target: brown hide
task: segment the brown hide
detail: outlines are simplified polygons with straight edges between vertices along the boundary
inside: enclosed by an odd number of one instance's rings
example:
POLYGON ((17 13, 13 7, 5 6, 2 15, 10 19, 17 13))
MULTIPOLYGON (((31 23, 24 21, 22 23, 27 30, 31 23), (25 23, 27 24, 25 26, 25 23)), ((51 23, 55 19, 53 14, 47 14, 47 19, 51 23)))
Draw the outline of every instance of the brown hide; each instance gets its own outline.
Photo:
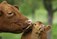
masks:
POLYGON ((9 4, 5 1, 4 0, 1 4, 0 2, 0 32, 8 32, 15 33, 19 33, 23 32, 23 30, 27 27, 28 27, 30 21, 29 20, 29 19, 22 15, 16 7, 9 4))
POLYGON ((51 28, 51 26, 49 24, 47 27, 46 25, 44 29, 40 34, 40 38, 43 39, 47 39, 47 33, 51 28))
POLYGON ((33 24, 29 32, 28 30, 23 33, 21 39, 39 39, 39 33, 40 33, 42 29, 41 25, 43 24, 41 22, 37 22, 33 24), (28 31, 28 32, 27 33, 27 31, 28 31))
POLYGON ((30 31, 26 33, 26 31, 23 33, 21 39, 47 39, 47 31, 50 30, 51 27, 50 26, 46 26, 41 22, 37 21, 37 22, 33 24, 32 30, 30 30, 30 31))

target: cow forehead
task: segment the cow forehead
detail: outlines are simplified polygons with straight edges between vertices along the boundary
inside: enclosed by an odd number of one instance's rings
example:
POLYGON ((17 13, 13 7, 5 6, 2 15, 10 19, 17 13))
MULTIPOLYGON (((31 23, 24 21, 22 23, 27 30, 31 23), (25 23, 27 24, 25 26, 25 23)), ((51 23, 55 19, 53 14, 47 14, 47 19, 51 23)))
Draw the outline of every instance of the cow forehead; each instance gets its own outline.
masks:
POLYGON ((6 11, 8 11, 12 10, 11 7, 12 9, 11 5, 7 4, 0 4, 0 9, 6 11))
POLYGON ((7 11, 11 9, 12 11, 11 6, 5 5, 3 6, 2 6, 5 11, 7 11))
POLYGON ((5 12, 9 12, 14 10, 14 12, 18 12, 19 10, 15 7, 9 4, 5 1, 4 0, 1 4, 0 2, 0 10, 4 11, 5 12))
POLYGON ((19 13, 17 9, 13 6, 9 4, 7 4, 1 3, 0 6, 0 11, 4 12, 4 14, 10 13, 13 12, 18 12, 19 13))

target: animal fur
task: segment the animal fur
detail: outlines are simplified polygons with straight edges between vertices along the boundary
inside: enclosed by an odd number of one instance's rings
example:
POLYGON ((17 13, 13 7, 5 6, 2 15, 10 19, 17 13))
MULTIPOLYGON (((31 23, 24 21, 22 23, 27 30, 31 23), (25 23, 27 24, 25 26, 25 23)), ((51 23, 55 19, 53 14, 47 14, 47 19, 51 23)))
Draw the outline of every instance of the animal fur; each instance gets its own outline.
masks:
POLYGON ((8 32, 15 33, 19 33, 23 32, 23 30, 27 27, 29 27, 27 26, 31 24, 29 22, 31 21, 28 21, 29 19, 20 13, 20 11, 16 8, 17 7, 9 4, 5 1, 4 0, 1 4, 0 2, 0 32, 8 32))
MULTIPOLYGON (((32 28, 29 28, 32 29, 28 32, 26 32, 26 30, 22 35, 21 39, 47 39, 47 32, 50 28, 50 26, 46 26, 41 22, 37 21, 37 22, 33 24, 32 28)), ((29 29, 27 30, 28 31, 29 29)))

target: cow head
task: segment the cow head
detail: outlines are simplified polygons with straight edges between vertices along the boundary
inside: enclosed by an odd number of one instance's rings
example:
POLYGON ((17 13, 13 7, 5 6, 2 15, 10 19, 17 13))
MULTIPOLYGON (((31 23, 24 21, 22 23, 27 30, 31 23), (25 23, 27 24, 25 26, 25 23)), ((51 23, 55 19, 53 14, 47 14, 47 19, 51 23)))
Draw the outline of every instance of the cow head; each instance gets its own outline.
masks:
POLYGON ((16 33, 20 33, 27 27, 28 27, 29 24, 31 24, 30 20, 20 13, 18 9, 16 7, 9 4, 5 1, 4 0, 1 4, 0 2, 0 32, 9 32, 16 33))

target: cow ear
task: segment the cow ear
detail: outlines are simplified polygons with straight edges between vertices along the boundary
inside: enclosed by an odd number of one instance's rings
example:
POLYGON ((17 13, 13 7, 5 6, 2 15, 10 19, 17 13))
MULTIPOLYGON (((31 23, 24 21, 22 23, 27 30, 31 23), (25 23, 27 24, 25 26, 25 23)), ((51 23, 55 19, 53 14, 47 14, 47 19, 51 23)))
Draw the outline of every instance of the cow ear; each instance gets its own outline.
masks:
POLYGON ((0 4, 8 4, 7 1, 4 1, 0 4))
POLYGON ((19 11, 19 7, 16 5, 13 6, 16 7, 19 11))
POLYGON ((50 24, 49 26, 48 24, 45 28, 45 31, 49 31, 51 28, 50 24))

